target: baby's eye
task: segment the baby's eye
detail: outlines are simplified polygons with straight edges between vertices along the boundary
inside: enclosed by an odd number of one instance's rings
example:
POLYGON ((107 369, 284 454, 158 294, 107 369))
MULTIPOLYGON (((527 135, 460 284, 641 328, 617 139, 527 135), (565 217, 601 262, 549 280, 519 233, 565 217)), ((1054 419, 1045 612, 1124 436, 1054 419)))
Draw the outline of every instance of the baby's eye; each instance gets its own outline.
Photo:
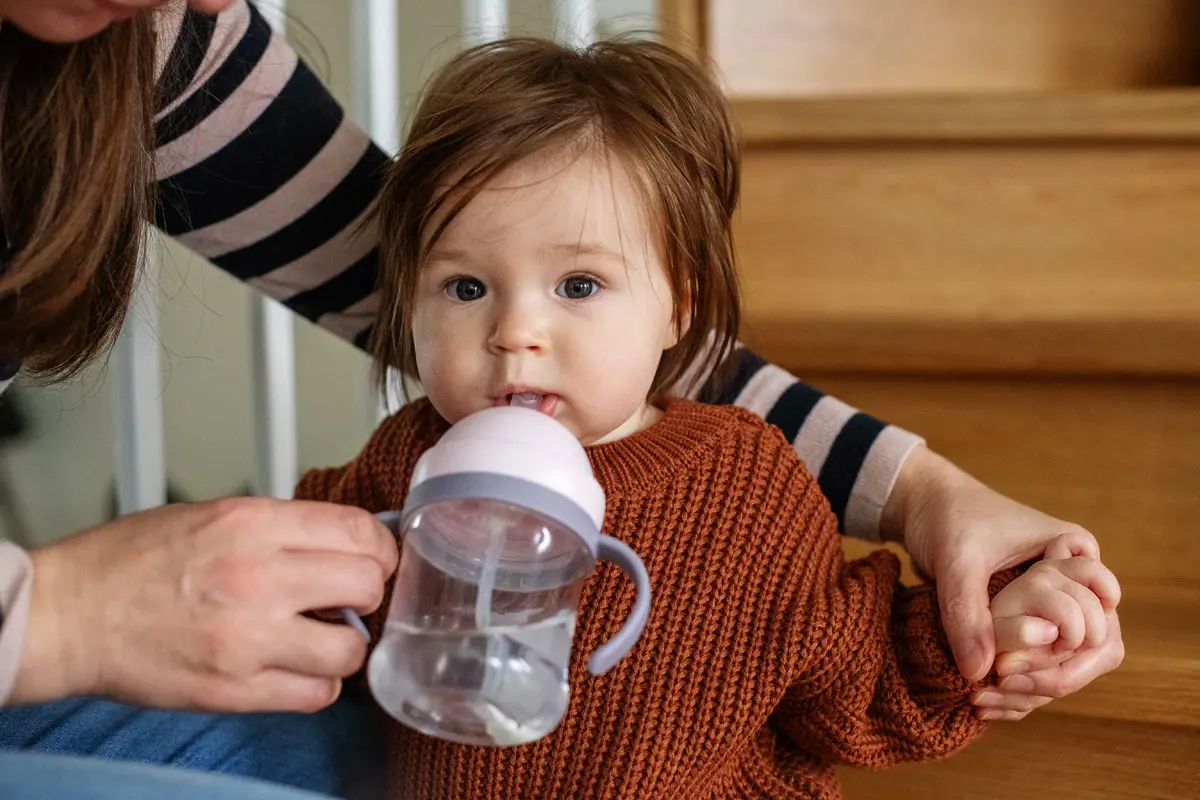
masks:
POLYGON ((571 276, 562 281, 556 289, 556 294, 567 299, 578 300, 585 299, 596 293, 600 289, 595 279, 585 276, 571 276))
POLYGON ((482 298, 486 293, 486 287, 479 280, 472 278, 457 278, 448 282, 445 287, 446 294, 453 299, 465 302, 470 302, 482 298))

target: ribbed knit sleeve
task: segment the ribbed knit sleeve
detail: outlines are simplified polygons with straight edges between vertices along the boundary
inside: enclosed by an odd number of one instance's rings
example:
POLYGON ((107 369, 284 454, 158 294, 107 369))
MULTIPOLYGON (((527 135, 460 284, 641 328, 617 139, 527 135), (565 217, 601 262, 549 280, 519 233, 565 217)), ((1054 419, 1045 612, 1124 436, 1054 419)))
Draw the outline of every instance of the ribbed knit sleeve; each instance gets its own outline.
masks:
MULTIPOLYGON (((986 730, 968 699, 972 691, 992 679, 974 685, 960 674, 942 626, 936 590, 930 585, 908 588, 900 583, 900 562, 891 552, 880 551, 846 564, 834 530, 825 530, 813 538, 809 558, 803 562, 803 593, 797 596, 787 659, 792 668, 791 684, 770 723, 777 735, 777 763, 786 773, 789 760, 818 758, 824 762, 872 768, 945 757, 966 746, 986 730)), ((1014 569, 994 577, 989 588, 992 597, 1019 573, 1014 569)))

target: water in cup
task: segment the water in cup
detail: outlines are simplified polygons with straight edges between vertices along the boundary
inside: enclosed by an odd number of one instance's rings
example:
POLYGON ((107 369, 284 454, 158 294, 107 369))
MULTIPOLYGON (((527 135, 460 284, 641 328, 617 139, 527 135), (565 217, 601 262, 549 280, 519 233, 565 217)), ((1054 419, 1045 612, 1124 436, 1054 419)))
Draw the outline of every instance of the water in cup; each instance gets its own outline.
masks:
POLYGON ((575 617, 571 611, 562 611, 550 617, 530 624, 491 625, 479 630, 450 632, 394 622, 387 625, 379 647, 383 652, 371 661, 372 684, 380 696, 391 697, 398 705, 388 710, 420 731, 470 744, 514 745, 535 741, 555 729, 564 714, 569 697, 567 668, 575 617))

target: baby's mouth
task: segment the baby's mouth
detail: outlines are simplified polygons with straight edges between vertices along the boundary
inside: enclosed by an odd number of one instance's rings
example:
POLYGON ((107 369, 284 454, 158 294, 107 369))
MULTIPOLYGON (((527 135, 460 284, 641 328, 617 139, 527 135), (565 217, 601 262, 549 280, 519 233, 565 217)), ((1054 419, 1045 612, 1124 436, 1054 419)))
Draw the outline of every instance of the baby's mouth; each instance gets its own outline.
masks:
POLYGON ((535 392, 516 392, 497 398, 494 404, 498 406, 507 406, 527 408, 552 416, 558 402, 558 395, 535 392))

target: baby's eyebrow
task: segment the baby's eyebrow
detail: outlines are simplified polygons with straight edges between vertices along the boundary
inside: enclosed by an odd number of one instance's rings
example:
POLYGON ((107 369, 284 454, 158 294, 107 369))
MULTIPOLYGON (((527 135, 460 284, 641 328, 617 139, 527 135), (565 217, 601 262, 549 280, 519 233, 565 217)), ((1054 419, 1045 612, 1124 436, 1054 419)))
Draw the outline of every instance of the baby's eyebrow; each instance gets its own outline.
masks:
POLYGON ((622 262, 627 266, 633 266, 624 253, 615 251, 608 247, 594 242, 572 242, 555 245, 553 249, 559 251, 564 251, 578 255, 595 255, 604 256, 616 259, 622 262))
POLYGON ((460 262, 468 259, 468 255, 467 251, 457 248, 451 248, 435 247, 429 251, 426 257, 426 261, 451 262, 460 262))

